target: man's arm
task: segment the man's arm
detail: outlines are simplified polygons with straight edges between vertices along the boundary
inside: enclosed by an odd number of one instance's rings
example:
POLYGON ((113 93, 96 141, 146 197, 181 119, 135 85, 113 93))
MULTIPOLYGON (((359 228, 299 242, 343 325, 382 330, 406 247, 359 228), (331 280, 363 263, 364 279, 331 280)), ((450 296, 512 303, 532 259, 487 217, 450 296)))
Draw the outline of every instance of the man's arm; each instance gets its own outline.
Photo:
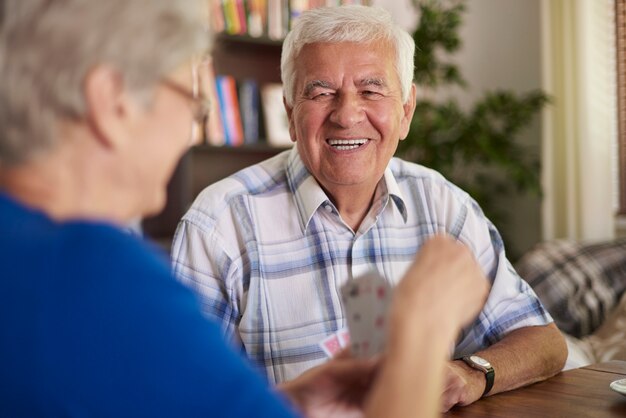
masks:
MULTIPOLYGON (((543 380, 556 374, 563 368, 567 357, 567 348, 564 338, 555 325, 552 323, 544 326, 524 327, 511 332, 496 344, 475 354, 489 361, 495 371, 495 378, 493 387, 487 396, 513 389, 543 380)), ((442 409, 446 411, 455 405, 468 405, 481 398, 485 387, 486 379, 484 373, 471 367, 461 360, 448 362, 442 409)))

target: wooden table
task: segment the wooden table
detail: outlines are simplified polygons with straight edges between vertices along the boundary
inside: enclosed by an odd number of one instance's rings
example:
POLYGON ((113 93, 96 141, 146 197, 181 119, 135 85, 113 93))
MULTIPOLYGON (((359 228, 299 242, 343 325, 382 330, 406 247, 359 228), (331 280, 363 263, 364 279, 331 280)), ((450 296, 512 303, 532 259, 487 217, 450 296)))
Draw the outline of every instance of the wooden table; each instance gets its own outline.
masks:
POLYGON ((456 407, 443 416, 448 417, 469 417, 473 418, 482 417, 525 418, 533 417, 562 418, 590 417, 594 418, 617 417, 626 417, 626 397, 610 389, 609 385, 612 381, 626 377, 626 361, 613 361, 588 366, 563 372, 545 381, 537 383, 527 387, 499 394, 482 399, 467 407, 456 407))

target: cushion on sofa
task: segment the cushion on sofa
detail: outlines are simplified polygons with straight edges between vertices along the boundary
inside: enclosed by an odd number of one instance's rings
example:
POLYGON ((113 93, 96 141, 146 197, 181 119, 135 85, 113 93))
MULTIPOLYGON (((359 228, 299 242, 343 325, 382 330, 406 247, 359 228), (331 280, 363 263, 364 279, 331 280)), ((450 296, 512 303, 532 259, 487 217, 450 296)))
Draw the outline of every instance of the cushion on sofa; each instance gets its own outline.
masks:
POLYGON ((520 259, 516 266, 518 272, 533 288, 561 330, 575 337, 582 337, 591 333, 599 327, 607 316, 616 305, 626 288, 626 238, 608 242, 589 244, 566 241, 551 241, 539 244, 520 259))

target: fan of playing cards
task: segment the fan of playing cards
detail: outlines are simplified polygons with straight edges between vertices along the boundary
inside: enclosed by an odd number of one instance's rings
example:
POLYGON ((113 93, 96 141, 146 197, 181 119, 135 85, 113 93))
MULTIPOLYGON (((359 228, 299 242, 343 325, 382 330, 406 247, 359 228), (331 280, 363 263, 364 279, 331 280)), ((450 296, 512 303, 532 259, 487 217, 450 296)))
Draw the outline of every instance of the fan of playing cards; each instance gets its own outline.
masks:
POLYGON ((372 271, 345 284, 341 290, 342 298, 349 331, 344 328, 322 340, 319 345, 330 358, 343 348, 349 344, 353 355, 357 357, 368 357, 383 351, 386 338, 386 324, 388 311, 391 301, 392 290, 390 284, 376 272, 372 271))

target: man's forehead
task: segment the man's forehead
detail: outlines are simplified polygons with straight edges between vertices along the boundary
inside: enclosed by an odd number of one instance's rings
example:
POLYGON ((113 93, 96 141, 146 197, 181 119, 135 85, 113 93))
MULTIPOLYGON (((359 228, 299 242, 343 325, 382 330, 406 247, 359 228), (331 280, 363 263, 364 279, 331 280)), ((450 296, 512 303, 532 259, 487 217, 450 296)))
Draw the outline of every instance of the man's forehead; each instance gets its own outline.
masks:
POLYGON ((381 42, 366 43, 341 42, 337 43, 314 43, 305 45, 296 59, 295 74, 301 85, 306 85, 314 81, 333 82, 341 78, 349 78, 353 84, 387 84, 394 73, 393 56, 390 55, 390 50, 381 47, 381 42))

